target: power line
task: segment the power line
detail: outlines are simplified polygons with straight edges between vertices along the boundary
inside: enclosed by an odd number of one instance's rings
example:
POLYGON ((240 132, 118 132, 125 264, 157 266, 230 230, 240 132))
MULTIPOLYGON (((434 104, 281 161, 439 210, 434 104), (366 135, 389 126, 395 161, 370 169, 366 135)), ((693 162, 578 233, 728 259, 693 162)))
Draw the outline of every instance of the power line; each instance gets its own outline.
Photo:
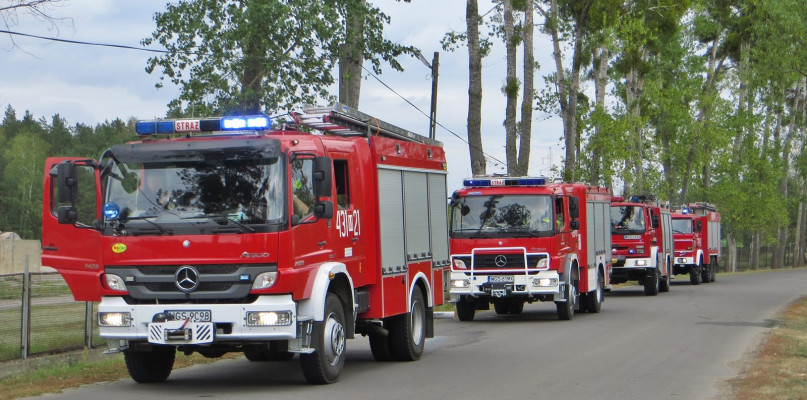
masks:
POLYGON ((150 49, 142 47, 136 47, 132 46, 102 43, 91 42, 62 39, 58 38, 41 36, 6 30, 0 30, 0 33, 4 33, 6 34, 33 38, 57 42, 94 46, 118 48, 135 50, 158 53, 170 53, 166 50, 150 49))
MULTIPOLYGON (((389 90, 408 104, 427 118, 430 116, 427 114, 409 100, 392 88, 371 71, 362 65, 362 68, 371 76, 386 88, 389 90)), ((482 152, 486 159, 492 160, 503 165, 507 165, 504 162, 486 153, 481 149, 471 145, 468 141, 445 126, 438 121, 435 121, 436 124, 460 140, 476 150, 482 152)))
MULTIPOLYGON (((0 33, 26 37, 63 43, 104 47, 134 50, 156 53, 166 54, 171 53, 167 50, 155 49, 123 45, 73 40, 42 36, 0 29, 0 33)), ((427 118, 430 116, 383 81, 371 71, 362 65, 362 68, 371 76, 389 90, 427 118)), ((445 126, 438 121, 435 121, 436 125, 439 126, 454 136, 474 149, 482 152, 486 159, 491 160, 502 165, 507 165, 495 157, 486 153, 481 149, 471 145, 468 141, 445 126)))

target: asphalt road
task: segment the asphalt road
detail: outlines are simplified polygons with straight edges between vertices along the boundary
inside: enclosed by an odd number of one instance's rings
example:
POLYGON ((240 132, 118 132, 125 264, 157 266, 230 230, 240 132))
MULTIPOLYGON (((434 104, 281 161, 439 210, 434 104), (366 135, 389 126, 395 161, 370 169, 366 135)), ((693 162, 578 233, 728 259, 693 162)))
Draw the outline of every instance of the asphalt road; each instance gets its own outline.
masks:
POLYGON ((137 384, 129 379, 93 385, 43 397, 48 399, 117 400, 154 398, 186 399, 195 398, 283 399, 525 399, 714 399, 727 397, 726 381, 737 376, 752 350, 776 324, 775 318, 788 304, 807 293, 807 270, 800 269, 728 276, 718 275, 717 282, 693 287, 683 275, 674 281, 670 292, 647 298, 639 286, 621 287, 608 294, 600 314, 577 314, 572 321, 558 321, 553 303, 539 303, 525 306, 523 315, 498 317, 493 311, 478 312, 474 322, 461 322, 451 319, 438 319, 435 324, 436 338, 427 340, 426 351, 420 361, 405 363, 380 363, 373 361, 367 340, 362 338, 348 342, 348 358, 339 382, 324 386, 306 385, 297 361, 269 363, 250 362, 242 358, 174 371, 166 384, 137 384))

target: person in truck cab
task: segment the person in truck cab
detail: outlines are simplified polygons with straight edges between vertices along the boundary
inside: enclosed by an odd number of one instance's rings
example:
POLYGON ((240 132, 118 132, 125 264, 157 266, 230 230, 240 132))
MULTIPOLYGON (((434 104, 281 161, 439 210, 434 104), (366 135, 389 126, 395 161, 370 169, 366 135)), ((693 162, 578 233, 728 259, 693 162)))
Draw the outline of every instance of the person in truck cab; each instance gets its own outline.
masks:
POLYGON ((175 207, 175 202, 171 195, 171 191, 168 187, 164 171, 152 171, 146 173, 146 179, 145 186, 142 192, 147 203, 147 208, 156 209, 171 209, 175 207))

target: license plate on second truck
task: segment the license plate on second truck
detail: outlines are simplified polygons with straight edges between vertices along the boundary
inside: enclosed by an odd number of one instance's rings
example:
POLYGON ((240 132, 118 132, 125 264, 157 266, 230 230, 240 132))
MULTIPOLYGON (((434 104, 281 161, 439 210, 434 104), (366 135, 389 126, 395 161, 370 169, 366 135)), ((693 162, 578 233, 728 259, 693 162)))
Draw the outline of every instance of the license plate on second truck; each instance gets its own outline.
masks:
POLYGON ((489 276, 489 282, 493 283, 497 283, 501 282, 510 283, 514 282, 514 277, 511 275, 491 275, 493 276, 489 276))
POLYGON ((211 322, 211 310, 168 310, 164 312, 169 315, 169 320, 189 320, 192 322, 211 322))

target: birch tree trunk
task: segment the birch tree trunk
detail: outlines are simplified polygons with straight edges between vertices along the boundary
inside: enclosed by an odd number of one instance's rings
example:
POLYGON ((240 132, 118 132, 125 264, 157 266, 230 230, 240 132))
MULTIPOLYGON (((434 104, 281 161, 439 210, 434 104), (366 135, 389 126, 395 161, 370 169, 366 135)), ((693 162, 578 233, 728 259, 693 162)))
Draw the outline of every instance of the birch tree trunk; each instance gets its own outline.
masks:
POLYGON ((467 123, 469 151, 472 175, 484 175, 486 171, 486 160, 483 152, 481 130, 482 83, 481 48, 479 34, 478 0, 467 0, 466 11, 466 21, 468 36, 469 66, 469 86, 468 93, 469 97, 467 123))

